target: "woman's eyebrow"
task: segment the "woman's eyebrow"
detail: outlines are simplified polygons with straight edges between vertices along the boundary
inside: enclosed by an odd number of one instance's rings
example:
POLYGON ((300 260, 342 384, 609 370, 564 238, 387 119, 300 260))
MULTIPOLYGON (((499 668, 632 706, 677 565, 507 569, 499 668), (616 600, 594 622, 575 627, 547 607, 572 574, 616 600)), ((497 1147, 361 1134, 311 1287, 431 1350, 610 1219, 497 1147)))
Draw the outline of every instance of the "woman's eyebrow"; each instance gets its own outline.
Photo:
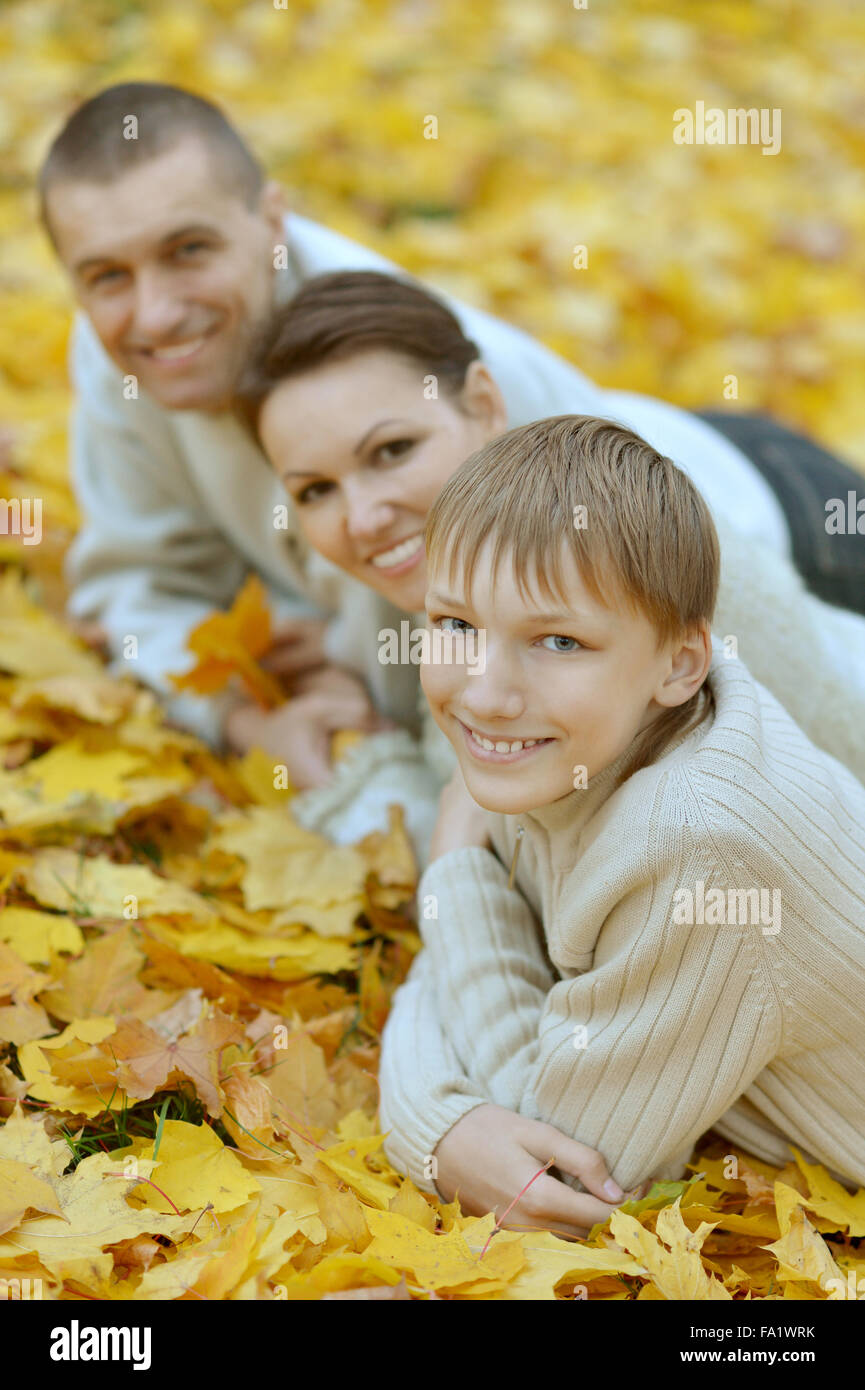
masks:
POLYGON ((410 424, 410 421, 392 418, 379 421, 370 427, 355 447, 353 451, 355 455, 359 454, 370 437, 379 429, 386 425, 399 424, 403 423, 410 424))

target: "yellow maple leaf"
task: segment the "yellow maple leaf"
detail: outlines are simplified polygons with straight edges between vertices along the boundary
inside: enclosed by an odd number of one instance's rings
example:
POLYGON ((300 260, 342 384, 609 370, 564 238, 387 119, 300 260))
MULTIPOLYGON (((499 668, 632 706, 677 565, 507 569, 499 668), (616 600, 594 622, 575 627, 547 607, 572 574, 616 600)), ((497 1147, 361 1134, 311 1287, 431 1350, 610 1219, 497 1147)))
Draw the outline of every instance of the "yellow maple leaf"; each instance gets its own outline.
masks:
MULTIPOLYGON (((182 1211, 199 1211, 211 1203, 217 1213, 232 1211, 260 1190, 257 1179, 245 1171, 236 1152, 224 1146, 216 1133, 207 1125, 194 1125, 184 1121, 167 1120, 164 1124, 157 1159, 149 1175, 170 1201, 149 1185, 136 1186, 130 1193, 147 1207, 160 1212, 172 1212, 171 1202, 182 1211)), ((153 1159, 154 1141, 141 1146, 137 1156, 145 1160, 153 1159)))
POLYGON ((0 1235, 16 1226, 29 1209, 62 1215, 54 1189, 48 1181, 22 1162, 0 1157, 0 1235))
POLYGON ((251 911, 275 909, 275 925, 301 923, 327 935, 350 935, 354 921, 365 905, 364 888, 368 869, 362 856, 352 847, 334 845, 325 837, 298 824, 284 809, 258 806, 224 815, 212 837, 212 845, 242 858, 247 866, 242 883, 245 907, 251 911))
POLYGON ((102 664, 77 638, 32 600, 27 591, 26 584, 19 571, 9 567, 0 576, 0 669, 27 677, 40 678, 61 675, 76 675, 101 679, 103 672, 102 664))
POLYGON ((641 1263, 657 1289, 665 1298, 673 1300, 703 1300, 726 1301, 733 1297, 720 1281, 708 1274, 703 1265, 700 1253, 703 1242, 715 1224, 702 1222, 693 1233, 685 1224, 680 1211, 681 1196, 675 1202, 658 1213, 654 1234, 633 1217, 617 1210, 610 1216, 610 1227, 615 1241, 641 1263))
POLYGON ((157 1209, 136 1209, 126 1200, 131 1184, 114 1174, 123 1172, 117 1155, 98 1153, 82 1160, 72 1173, 57 1178, 54 1185, 62 1216, 46 1215, 26 1219, 16 1226, 13 1237, 0 1237, 0 1262, 8 1249, 34 1252, 46 1266, 60 1277, 81 1280, 85 1287, 108 1277, 114 1267, 113 1255, 104 1248, 140 1234, 162 1234, 177 1240, 191 1228, 195 1218, 191 1216, 164 1215, 157 1209))
POLYGON ((208 901, 183 885, 164 878, 142 864, 117 864, 103 856, 82 857, 69 849, 53 846, 35 851, 31 862, 22 872, 28 891, 44 906, 69 909, 96 917, 118 918, 122 916, 129 898, 133 898, 137 917, 160 913, 191 917, 207 921, 214 917, 214 909, 208 901))
POLYGON ((793 1147, 797 1165, 808 1183, 811 1209, 827 1222, 837 1223, 831 1229, 846 1230, 850 1237, 858 1238, 865 1234, 865 1189, 859 1189, 854 1195, 830 1176, 822 1166, 808 1164, 797 1149, 793 1147))
POLYGON ((117 1079, 121 1088, 133 1099, 145 1099, 182 1077, 188 1078, 210 1114, 216 1118, 222 1114, 223 1093, 220 1081, 222 1051, 243 1038, 242 1024, 215 1009, 196 1024, 191 1030, 173 1042, 132 1014, 121 1020, 115 1033, 102 1041, 104 1052, 117 1061, 117 1079))
POLYGON ((469 1288, 479 1282, 505 1283, 516 1275, 526 1262, 520 1239, 503 1232, 494 1238, 485 1253, 481 1254, 486 1240, 480 1238, 484 1231, 488 1235, 494 1223, 492 1216, 480 1222, 471 1233, 479 1249, 471 1249, 465 1233, 457 1230, 435 1234, 398 1213, 371 1210, 366 1212, 367 1223, 373 1239, 363 1254, 411 1275, 422 1287, 430 1289, 469 1288))
POLYGON ((221 922, 201 929, 178 931, 165 919, 153 919, 150 926, 156 935, 184 955, 244 974, 285 981, 299 980, 314 974, 330 974, 352 969, 356 960, 356 951, 342 940, 324 940, 311 930, 290 939, 266 936, 251 936, 221 922))
POLYGON ((189 635, 187 645, 198 661, 189 671, 168 677, 178 690, 206 694, 216 693, 224 688, 233 676, 239 677, 247 692, 265 708, 273 708, 285 701, 285 694, 279 682, 257 662, 268 649, 271 641, 271 624, 264 587, 256 575, 250 574, 227 612, 215 612, 196 626, 189 635))
POLYGON ((381 1147, 384 1135, 375 1135, 364 1139, 348 1139, 330 1147, 317 1155, 318 1159, 359 1195, 383 1210, 387 1210, 397 1188, 397 1180, 395 1174, 391 1179, 371 1171, 364 1162, 366 1156, 381 1147))
POLYGON ((111 1016, 72 1021, 59 1035, 24 1044, 18 1050, 18 1058, 22 1073, 29 1084, 29 1094, 39 1100, 47 1101, 60 1110, 94 1116, 105 1110, 111 1100, 113 1108, 121 1108, 122 1096, 104 1065, 104 1057, 86 1056, 90 1050, 114 1032, 115 1020, 111 1016), (57 1079, 52 1064, 54 1053, 60 1053, 64 1061, 82 1058, 84 1085, 68 1084, 57 1079))
POLYGON ((775 1182, 776 1208, 781 1237, 772 1244, 762 1247, 775 1255, 779 1263, 777 1277, 780 1282, 810 1281, 825 1289, 828 1279, 842 1279, 842 1273, 832 1256, 826 1243, 807 1218, 804 1208, 813 1204, 785 1183, 775 1182))
POLYGON ((0 1158, 18 1161, 48 1180, 59 1176, 68 1165, 70 1154, 67 1144, 61 1139, 51 1137, 46 1128, 44 1115, 25 1112, 17 1105, 0 1129, 0 1158))
POLYGON ((78 925, 69 917, 23 906, 11 905, 0 910, 0 941, 5 942, 22 960, 31 965, 50 962, 55 954, 62 952, 79 955, 84 947, 84 938, 78 925))

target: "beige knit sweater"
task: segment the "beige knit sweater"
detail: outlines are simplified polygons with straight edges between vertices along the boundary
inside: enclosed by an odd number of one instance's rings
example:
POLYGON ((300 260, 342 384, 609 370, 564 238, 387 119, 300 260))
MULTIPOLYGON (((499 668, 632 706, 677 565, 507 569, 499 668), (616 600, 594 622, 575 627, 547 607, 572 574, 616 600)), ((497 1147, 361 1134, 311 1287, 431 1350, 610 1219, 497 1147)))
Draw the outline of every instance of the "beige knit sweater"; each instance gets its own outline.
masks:
POLYGON ((418 889, 424 948, 394 1002, 382 1041, 380 1118, 390 1159, 427 1191, 436 1191, 425 1161, 454 1121, 486 1099, 547 1122, 601 1152, 623 1189, 652 1177, 680 1178, 695 1141, 709 1127, 766 1161, 780 1165, 791 1159, 790 1142, 847 1184, 865 1184, 865 788, 833 758, 817 749, 741 661, 726 659, 717 640, 708 679, 717 705, 711 718, 614 791, 621 758, 588 785, 531 814, 489 817, 495 854, 475 847, 451 852, 427 867, 418 889), (513 890, 507 886, 519 825, 523 825, 513 890))

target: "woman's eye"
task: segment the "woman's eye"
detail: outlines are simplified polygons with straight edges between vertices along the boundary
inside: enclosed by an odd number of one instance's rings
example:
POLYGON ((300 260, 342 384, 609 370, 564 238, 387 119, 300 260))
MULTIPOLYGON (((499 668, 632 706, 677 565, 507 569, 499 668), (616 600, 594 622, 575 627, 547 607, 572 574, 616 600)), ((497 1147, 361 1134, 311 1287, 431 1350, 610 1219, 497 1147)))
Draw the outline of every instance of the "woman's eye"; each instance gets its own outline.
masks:
POLYGON ((318 481, 305 486, 299 492, 295 494, 295 502, 302 505, 316 500, 327 492, 332 485, 328 482, 322 481, 318 481))
POLYGON ((387 442, 379 446, 375 452, 383 462, 392 462, 403 456, 415 443, 414 439, 405 438, 387 442))
POLYGON ((576 638, 560 635, 552 635, 542 639, 542 646, 551 643, 555 645, 546 647, 547 649, 565 653, 577 650, 581 645, 576 638))

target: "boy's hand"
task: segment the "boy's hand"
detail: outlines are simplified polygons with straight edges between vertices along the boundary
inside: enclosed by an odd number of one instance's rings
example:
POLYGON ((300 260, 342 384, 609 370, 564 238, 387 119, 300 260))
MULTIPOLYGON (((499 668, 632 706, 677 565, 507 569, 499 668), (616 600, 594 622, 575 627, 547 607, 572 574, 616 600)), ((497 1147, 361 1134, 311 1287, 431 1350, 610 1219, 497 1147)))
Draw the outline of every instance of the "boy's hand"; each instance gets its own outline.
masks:
POLYGON ((489 846, 488 813, 472 799, 466 787, 461 769, 458 767, 450 780, 443 789, 440 798, 438 816, 431 840, 428 863, 451 850, 475 846, 485 848, 489 846))
POLYGON ((243 703, 229 712, 224 725, 225 738, 232 750, 241 754, 253 747, 261 748, 286 766, 291 783, 300 790, 321 785, 331 778, 330 743, 333 734, 339 730, 354 729, 369 733, 394 726, 378 715, 362 682, 350 672, 336 667, 320 667, 298 677, 295 685, 296 695, 274 710, 265 712, 256 703, 243 703))
POLYGON ((619 1204, 630 1197, 614 1184, 618 1197, 604 1191, 604 1184, 612 1180, 602 1155, 560 1132, 551 1125, 523 1117, 495 1104, 483 1104, 466 1113, 442 1138, 433 1153, 439 1163, 435 1183, 443 1199, 449 1202, 458 1194, 462 1211, 475 1216, 492 1211, 498 1219, 543 1164, 554 1157, 557 1168, 579 1177, 589 1192, 579 1193, 547 1172, 537 1178, 510 1211, 503 1224, 505 1229, 532 1227, 583 1238, 597 1221, 604 1221, 619 1204))

